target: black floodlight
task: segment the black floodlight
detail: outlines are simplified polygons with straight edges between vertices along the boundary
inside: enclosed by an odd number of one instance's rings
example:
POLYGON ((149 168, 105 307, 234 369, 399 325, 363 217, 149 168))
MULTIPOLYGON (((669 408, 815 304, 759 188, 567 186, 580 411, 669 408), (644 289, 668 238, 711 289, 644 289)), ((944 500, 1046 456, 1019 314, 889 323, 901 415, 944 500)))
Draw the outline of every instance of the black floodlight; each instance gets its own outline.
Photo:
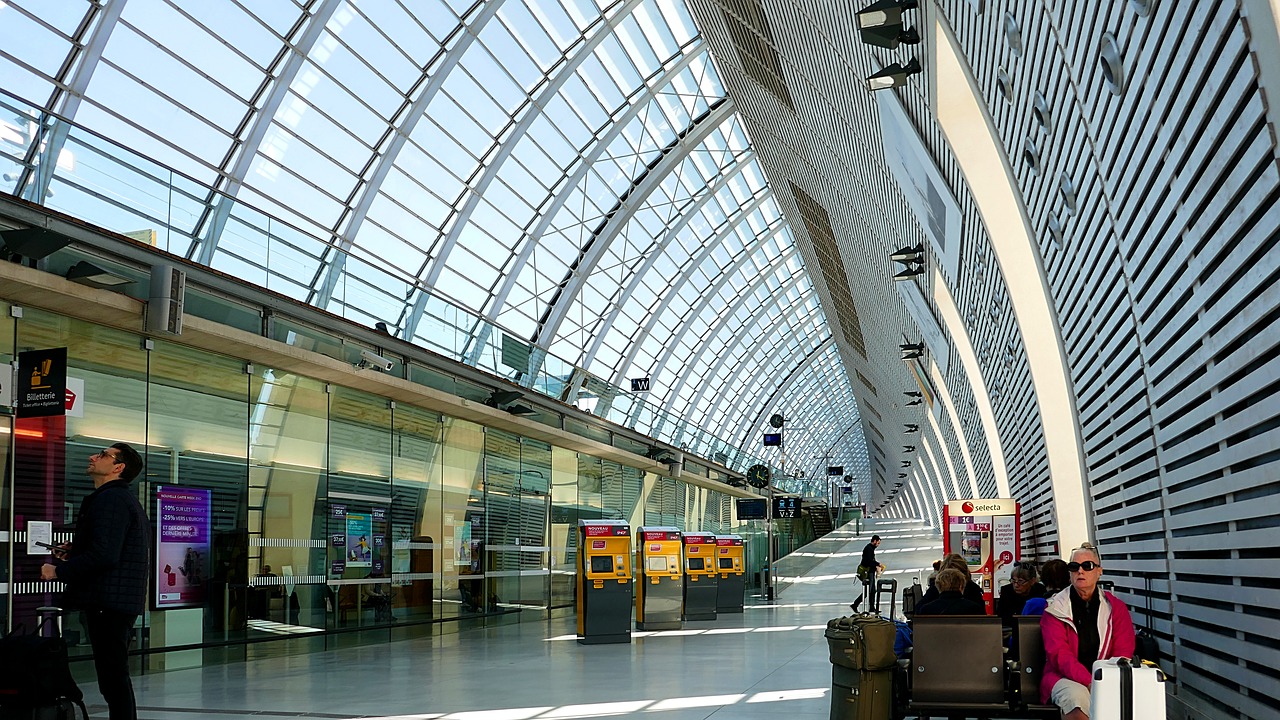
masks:
POLYGON ((909 460, 902 460, 901 463, 903 468, 906 468, 911 466, 911 461, 909 460))
POLYGON ((905 391, 902 393, 906 396, 916 398, 922 398, 923 394, 918 391, 905 391))
POLYGON ((69 280, 92 287, 103 289, 109 289, 128 284, 134 281, 113 273, 86 261, 80 261, 68 269, 65 277, 69 280))
POLYGON ((922 72, 922 68, 917 58, 913 58, 905 65, 894 63, 867 78, 867 85, 869 90, 873 91, 902 86, 906 84, 909 76, 922 72))
POLYGON ((8 253, 32 260, 40 260, 63 248, 71 242, 71 238, 61 234, 40 228, 6 229, 0 232, 0 236, 8 253))
POLYGON ((501 407, 510 404, 523 397, 523 393, 513 390, 494 390, 486 403, 492 407, 501 407))
POLYGON ((923 343, 918 343, 914 344, 900 344, 901 358, 904 360, 916 359, 922 357, 926 348, 923 343))
POLYGON ((906 403, 905 404, 906 407, 922 405, 922 399, 916 399, 906 403))
POLYGON ((895 273, 893 277, 894 281, 904 281, 923 274, 924 268, 922 264, 914 264, 907 266, 903 269, 895 273))
POLYGON ((914 433, 919 432, 919 424, 906 423, 904 426, 904 432, 909 433, 914 433))
POLYGON ((870 28, 861 28, 859 32, 862 41, 867 44, 895 51, 901 44, 918 44, 921 39, 919 33, 913 28, 905 28, 901 25, 870 28))
POLYGON ((922 263, 924 258, 924 251, 922 243, 915 246, 905 247, 897 250, 890 254, 890 259, 896 262, 907 264, 915 264, 922 263))
POLYGON ((918 7, 918 0, 878 0, 856 13, 859 30, 888 26, 903 25, 902 18, 904 12, 918 7))
POLYGON ((916 451, 916 447, 913 445, 903 445, 903 451, 907 453, 912 453, 916 451))
POLYGON ((521 417, 525 417, 538 414, 538 411, 527 405, 517 403, 506 408, 507 412, 515 416, 521 417))

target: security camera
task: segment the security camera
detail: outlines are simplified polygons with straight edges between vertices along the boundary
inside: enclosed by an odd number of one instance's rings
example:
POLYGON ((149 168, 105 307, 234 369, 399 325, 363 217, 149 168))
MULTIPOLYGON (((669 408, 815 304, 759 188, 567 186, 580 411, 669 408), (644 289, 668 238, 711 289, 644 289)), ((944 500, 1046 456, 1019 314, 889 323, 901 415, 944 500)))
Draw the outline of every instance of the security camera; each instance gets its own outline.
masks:
POLYGON ((360 367, 372 367, 385 372, 389 372, 394 365, 393 361, 368 350, 362 350, 360 367))

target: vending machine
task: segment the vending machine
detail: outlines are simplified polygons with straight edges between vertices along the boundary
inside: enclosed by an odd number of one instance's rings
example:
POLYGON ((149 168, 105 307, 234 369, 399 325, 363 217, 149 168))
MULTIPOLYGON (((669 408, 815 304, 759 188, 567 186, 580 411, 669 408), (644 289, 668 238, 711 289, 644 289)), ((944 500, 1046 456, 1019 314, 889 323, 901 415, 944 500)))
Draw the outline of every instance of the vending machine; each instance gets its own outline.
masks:
POLYGON ((636 533, 636 627, 640 630, 677 630, 682 628, 682 613, 683 591, 681 565, 681 533, 677 527, 639 527, 636 533))
POLYGON ((578 642, 584 644, 627 643, 631 642, 632 610, 632 556, 630 530, 627 522, 619 520, 578 520, 577 598, 578 618, 577 626, 578 642))
POLYGON ((715 620, 717 616, 717 601, 718 597, 716 555, 716 536, 709 532, 691 532, 681 534, 684 550, 684 575, 683 616, 685 620, 715 620))
POLYGON ((943 514, 944 540, 944 553, 959 553, 967 562, 974 582, 981 587, 988 613, 993 612, 995 597, 1002 585, 1009 582, 1013 565, 1020 560, 1020 506, 1014 499, 959 499, 945 504, 943 514))

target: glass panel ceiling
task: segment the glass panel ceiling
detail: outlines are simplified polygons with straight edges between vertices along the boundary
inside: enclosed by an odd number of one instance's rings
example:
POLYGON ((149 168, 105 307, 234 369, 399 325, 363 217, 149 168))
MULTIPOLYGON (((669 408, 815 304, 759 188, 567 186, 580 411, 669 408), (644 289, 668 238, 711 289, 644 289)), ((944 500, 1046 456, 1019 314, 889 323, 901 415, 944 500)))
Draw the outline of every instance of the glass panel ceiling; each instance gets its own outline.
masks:
MULTIPOLYGON (((629 377, 651 376, 650 404, 754 453, 761 418, 786 405, 812 428, 796 449, 849 453, 843 465, 867 469, 855 401, 806 268, 689 13, 680 0, 494 0, 469 4, 431 0, 199 3, 146 0, 53 3, 11 0, 0 3, 0 73, 5 91, 147 156, 193 181, 186 227, 166 248, 350 318, 387 321, 402 336, 431 348, 439 345, 445 299, 565 362, 617 385, 629 377), (386 282, 387 269, 404 281, 386 282)), ((4 125, 5 154, 20 164, 29 135, 21 119, 4 125)), ((67 158, 57 138, 40 149, 67 158)), ((493 340, 476 336, 476 352, 493 340)))

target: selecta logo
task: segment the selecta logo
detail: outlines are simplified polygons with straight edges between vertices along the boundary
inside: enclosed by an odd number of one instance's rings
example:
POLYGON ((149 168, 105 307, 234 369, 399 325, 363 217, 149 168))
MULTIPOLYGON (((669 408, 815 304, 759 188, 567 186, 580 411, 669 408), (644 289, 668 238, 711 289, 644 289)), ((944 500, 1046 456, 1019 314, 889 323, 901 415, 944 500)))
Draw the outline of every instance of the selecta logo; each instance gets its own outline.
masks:
POLYGON ((979 504, 975 505, 972 501, 963 501, 961 509, 964 514, 971 514, 977 512, 983 512, 1000 511, 1004 509, 1000 503, 979 504))

